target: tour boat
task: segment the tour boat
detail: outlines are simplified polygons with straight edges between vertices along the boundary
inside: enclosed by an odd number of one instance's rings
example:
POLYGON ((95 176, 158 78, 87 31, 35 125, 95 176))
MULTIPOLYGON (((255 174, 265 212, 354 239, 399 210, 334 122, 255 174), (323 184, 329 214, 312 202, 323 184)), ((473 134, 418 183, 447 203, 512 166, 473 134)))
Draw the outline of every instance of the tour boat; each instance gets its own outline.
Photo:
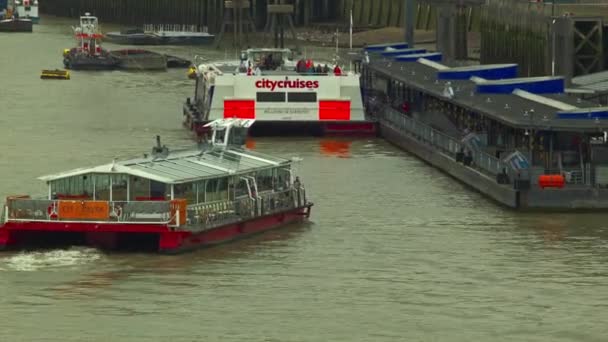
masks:
POLYGON ((106 249, 132 249, 165 253, 173 253, 222 243, 259 233, 291 223, 304 221, 309 217, 312 205, 307 199, 304 187, 292 168, 295 159, 284 159, 244 149, 247 132, 254 120, 220 119, 207 124, 212 130, 212 138, 195 149, 171 151, 160 143, 160 137, 151 153, 138 158, 124 161, 114 161, 108 164, 90 168, 83 168, 41 177, 48 187, 48 194, 39 198, 27 196, 9 196, 3 209, 0 230, 0 248, 17 248, 55 243, 62 245, 86 245, 106 249))
POLYGON ((85 13, 85 15, 80 17, 80 26, 73 28, 75 38, 77 42, 77 46, 71 49, 64 50, 64 65, 66 69, 83 70, 100 70, 113 69, 117 67, 119 61, 107 51, 101 47, 101 40, 103 36, 99 30, 97 17, 89 15, 91 13, 85 13))
POLYGON ((15 9, 16 7, 17 16, 22 19, 27 19, 31 20, 33 24, 38 24, 40 20, 38 9, 39 7, 38 0, 15 0, 14 3, 15 9))
POLYGON ((183 107, 184 125, 200 139, 207 133, 206 124, 218 118, 240 118, 257 120, 250 133, 256 134, 276 134, 299 133, 318 135, 338 133, 343 134, 375 134, 375 124, 365 118, 361 92, 359 75, 343 72, 336 64, 306 60, 294 61, 292 53, 289 49, 267 48, 269 49, 248 49, 242 52, 240 60, 209 63, 203 63, 196 57, 190 77, 196 79, 194 98, 188 98, 183 107))

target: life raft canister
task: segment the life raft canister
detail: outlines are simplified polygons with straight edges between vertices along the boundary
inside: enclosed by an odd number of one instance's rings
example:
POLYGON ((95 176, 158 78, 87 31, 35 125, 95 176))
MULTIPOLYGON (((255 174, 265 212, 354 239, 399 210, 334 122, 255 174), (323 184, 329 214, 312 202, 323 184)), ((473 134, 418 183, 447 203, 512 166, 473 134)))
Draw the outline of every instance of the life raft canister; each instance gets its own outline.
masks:
POLYGON ((565 180, 564 176, 560 175, 540 175, 538 181, 538 183, 541 189, 550 188, 563 188, 565 184, 565 180))

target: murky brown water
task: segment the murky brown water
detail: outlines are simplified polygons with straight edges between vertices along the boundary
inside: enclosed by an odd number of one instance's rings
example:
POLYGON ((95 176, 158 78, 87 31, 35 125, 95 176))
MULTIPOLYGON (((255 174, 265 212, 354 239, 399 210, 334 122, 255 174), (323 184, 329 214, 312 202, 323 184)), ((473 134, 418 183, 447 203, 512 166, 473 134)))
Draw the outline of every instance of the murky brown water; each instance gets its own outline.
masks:
MULTIPOLYGON (((0 341, 473 341, 606 341, 608 334, 608 214, 521 214, 498 207, 436 170, 379 139, 338 140, 309 138, 256 139, 256 150, 305 159, 298 167, 315 205, 310 222, 217 248, 176 256, 133 254, 107 254, 91 249, 74 248, 65 250, 0 253, 0 341)), ((193 91, 183 69, 164 73, 74 72, 71 81, 40 81, 40 69, 61 67, 61 50, 71 45, 70 20, 45 18, 34 34, 0 35, 0 195, 44 192, 44 185, 34 177, 74 167, 92 165, 149 150, 157 133, 170 146, 190 144, 189 134, 181 128, 181 101, 193 91)), ((172 51, 185 55, 209 52, 177 48, 172 51)))

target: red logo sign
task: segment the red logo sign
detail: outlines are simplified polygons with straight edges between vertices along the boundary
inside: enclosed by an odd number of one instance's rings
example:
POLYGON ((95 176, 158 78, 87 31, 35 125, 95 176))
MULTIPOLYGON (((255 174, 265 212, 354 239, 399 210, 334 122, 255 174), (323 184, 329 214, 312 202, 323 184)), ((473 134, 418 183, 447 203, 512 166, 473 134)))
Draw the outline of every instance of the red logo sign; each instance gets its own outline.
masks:
POLYGON ((289 88, 290 89, 315 89, 319 87, 319 81, 303 80, 300 79, 290 80, 287 77, 285 80, 277 81, 266 79, 258 80, 255 84, 256 88, 269 89, 273 91, 278 88, 279 89, 289 88))

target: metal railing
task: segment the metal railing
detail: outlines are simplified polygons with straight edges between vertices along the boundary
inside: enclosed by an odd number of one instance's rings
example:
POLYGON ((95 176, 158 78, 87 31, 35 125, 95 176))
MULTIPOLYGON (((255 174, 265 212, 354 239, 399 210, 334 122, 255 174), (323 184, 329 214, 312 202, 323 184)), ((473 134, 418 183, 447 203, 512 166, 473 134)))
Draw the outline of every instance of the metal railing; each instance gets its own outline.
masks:
POLYGON ((304 187, 300 186, 296 186, 287 190, 278 192, 262 193, 256 198, 244 198, 233 201, 223 201, 193 205, 189 206, 187 210, 187 219, 186 224, 199 227, 205 230, 252 218, 264 216, 280 212, 303 207, 307 205, 306 195, 304 187))
POLYGON ((92 203, 94 201, 73 201, 26 199, 19 198, 8 200, 5 207, 4 221, 29 221, 96 222, 119 223, 159 223, 163 224, 171 222, 173 217, 171 207, 171 202, 167 201, 118 201, 108 202, 107 206, 103 205, 99 206, 87 206, 88 203, 92 203), (73 209, 66 209, 72 212, 68 215, 62 214, 61 202, 80 202, 80 207, 81 215, 75 214, 73 209))
POLYGON ((584 173, 582 169, 578 168, 570 169, 545 169, 543 174, 550 175, 562 175, 566 184, 571 184, 580 185, 585 183, 584 173))
MULTIPOLYGON (((387 106, 380 112, 380 119, 385 121, 385 123, 399 130, 404 131, 415 138, 422 141, 456 160, 458 153, 462 153, 467 150, 463 144, 458 140, 429 126, 403 114, 387 106)), ((468 150, 469 155, 471 159, 469 166, 491 176, 495 176, 503 172, 506 167, 503 162, 491 155, 482 151, 468 150)))
POLYGON ((190 25, 168 24, 144 24, 142 29, 146 32, 191 32, 195 33, 199 32, 206 33, 208 32, 208 27, 204 26, 200 28, 196 25, 190 25))

